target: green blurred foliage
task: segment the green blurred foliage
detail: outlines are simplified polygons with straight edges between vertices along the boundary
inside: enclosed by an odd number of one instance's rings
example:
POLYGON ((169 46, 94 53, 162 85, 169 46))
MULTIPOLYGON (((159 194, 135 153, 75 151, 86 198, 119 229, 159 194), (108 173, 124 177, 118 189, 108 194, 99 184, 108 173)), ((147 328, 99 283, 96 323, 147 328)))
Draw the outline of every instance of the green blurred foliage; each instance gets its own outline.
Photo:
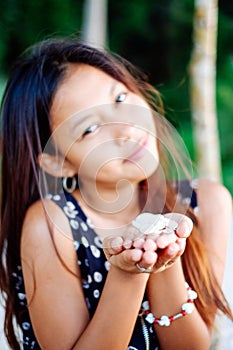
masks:
POLYGON ((1 74, 8 71, 11 64, 20 53, 29 46, 38 41, 53 35, 68 35, 76 33, 80 30, 81 25, 81 21, 83 1, 73 0, 66 1, 60 0, 38 0, 34 1, 20 0, 5 0, 1 3, 0 22, 0 52, 1 74))
MULTIPOLYGON (((192 46, 192 32, 194 0, 184 0, 180 1, 170 0, 120 0, 116 1, 108 0, 108 45, 111 50, 116 52, 128 59, 147 73, 151 82, 157 87, 162 94, 165 104, 167 117, 179 131, 185 142, 193 160, 194 158, 194 148, 192 136, 189 96, 189 75, 188 70, 192 46)), ((82 16, 84 0, 40 0, 35 1, 23 0, 6 0, 1 4, 0 23, 0 95, 3 84, 12 63, 19 54, 30 45, 42 39, 52 36, 80 34, 82 26, 82 16)), ((223 174, 223 182, 233 194, 233 123, 233 108, 232 104, 233 92, 233 1, 219 0, 219 16, 217 72, 217 103, 223 174)))

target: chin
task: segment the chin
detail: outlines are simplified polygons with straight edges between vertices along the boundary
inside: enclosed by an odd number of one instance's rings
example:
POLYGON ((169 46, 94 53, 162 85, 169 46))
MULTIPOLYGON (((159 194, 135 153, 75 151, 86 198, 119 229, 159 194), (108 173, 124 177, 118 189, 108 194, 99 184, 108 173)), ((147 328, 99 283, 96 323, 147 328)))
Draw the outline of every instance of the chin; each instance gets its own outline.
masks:
MULTIPOLYGON (((132 169, 132 181, 140 182, 144 180, 146 180, 154 174, 157 170, 159 166, 158 160, 151 161, 151 158, 149 163, 148 161, 147 163, 142 165, 140 164, 134 164, 134 169, 132 169)), ((129 177, 128 175, 127 178, 129 177)))

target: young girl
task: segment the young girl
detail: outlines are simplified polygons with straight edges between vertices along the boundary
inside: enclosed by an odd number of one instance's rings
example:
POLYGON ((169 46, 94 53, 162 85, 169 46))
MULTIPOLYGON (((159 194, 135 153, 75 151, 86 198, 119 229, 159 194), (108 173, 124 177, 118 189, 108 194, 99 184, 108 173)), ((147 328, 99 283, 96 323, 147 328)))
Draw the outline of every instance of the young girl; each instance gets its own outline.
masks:
POLYGON ((219 309, 232 319, 232 315, 220 287, 223 275, 231 214, 231 197, 221 185, 204 180, 197 182, 183 180, 174 182, 168 175, 171 169, 182 163, 178 154, 180 150, 174 148, 172 130, 158 113, 163 109, 152 101, 160 96, 127 62, 73 40, 48 40, 38 45, 16 64, 5 91, 2 108, 2 140, 1 285, 6 304, 5 333, 12 349, 32 349, 89 349, 112 350, 139 349, 209 349, 215 316, 219 309), (169 150, 172 160, 167 157, 165 150, 169 150))

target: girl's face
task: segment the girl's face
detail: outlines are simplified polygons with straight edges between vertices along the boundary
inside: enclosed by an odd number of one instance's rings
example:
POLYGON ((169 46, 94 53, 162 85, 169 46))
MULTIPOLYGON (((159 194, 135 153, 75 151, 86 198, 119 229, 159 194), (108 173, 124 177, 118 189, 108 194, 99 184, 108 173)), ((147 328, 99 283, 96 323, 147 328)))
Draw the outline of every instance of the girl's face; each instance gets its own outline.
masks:
POLYGON ((74 64, 69 66, 67 76, 56 92, 51 111, 53 137, 61 153, 64 157, 64 163, 70 170, 69 174, 78 174, 80 181, 94 181, 98 184, 114 185, 121 180, 126 180, 131 182, 138 182, 150 176, 156 169, 158 165, 158 150, 155 136, 156 132, 153 117, 148 105, 142 98, 128 90, 123 84, 100 70, 85 64, 78 65, 74 64))

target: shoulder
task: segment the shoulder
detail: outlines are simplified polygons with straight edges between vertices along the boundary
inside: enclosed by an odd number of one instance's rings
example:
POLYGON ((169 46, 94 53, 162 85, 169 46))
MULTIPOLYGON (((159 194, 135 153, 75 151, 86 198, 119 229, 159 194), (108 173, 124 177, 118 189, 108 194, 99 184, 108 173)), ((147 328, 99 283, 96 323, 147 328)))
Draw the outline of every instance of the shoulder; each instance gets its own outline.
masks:
POLYGON ((58 231, 68 238, 72 239, 72 234, 68 220, 60 207, 51 200, 47 199, 44 200, 40 200, 31 205, 27 211, 26 214, 23 225, 23 229, 22 231, 23 235, 32 229, 33 229, 34 233, 32 237, 42 239, 47 238, 48 231, 53 232, 58 231), (39 238, 37 234, 37 233, 39 233, 39 238))
POLYGON ((201 235, 211 262, 217 277, 220 282, 222 281, 227 253, 229 239, 231 231, 232 215, 232 198, 228 190, 221 184, 208 180, 202 179, 198 181, 197 196, 199 210, 198 218, 201 235))
POLYGON ((67 217, 57 205, 50 200, 35 202, 28 210, 23 224, 21 242, 21 259, 25 289, 28 302, 28 308, 35 333, 42 348, 71 348, 87 324, 89 317, 88 311, 83 293, 81 274, 77 261, 77 256, 73 241, 71 238, 71 231, 67 217))
POLYGON ((198 188, 196 189, 198 205, 200 209, 200 213, 203 212, 207 215, 211 216, 216 215, 215 218, 219 216, 229 216, 231 219, 232 211, 232 198, 228 190, 222 184, 206 179, 198 179, 198 188))
POLYGON ((46 262, 58 253, 61 257, 63 259, 72 265, 75 255, 75 253, 71 229, 68 220, 60 207, 50 200, 44 200, 42 201, 38 201, 31 205, 27 211, 22 228, 21 241, 21 258, 27 260, 28 265, 30 262, 34 265, 39 260, 46 262))

